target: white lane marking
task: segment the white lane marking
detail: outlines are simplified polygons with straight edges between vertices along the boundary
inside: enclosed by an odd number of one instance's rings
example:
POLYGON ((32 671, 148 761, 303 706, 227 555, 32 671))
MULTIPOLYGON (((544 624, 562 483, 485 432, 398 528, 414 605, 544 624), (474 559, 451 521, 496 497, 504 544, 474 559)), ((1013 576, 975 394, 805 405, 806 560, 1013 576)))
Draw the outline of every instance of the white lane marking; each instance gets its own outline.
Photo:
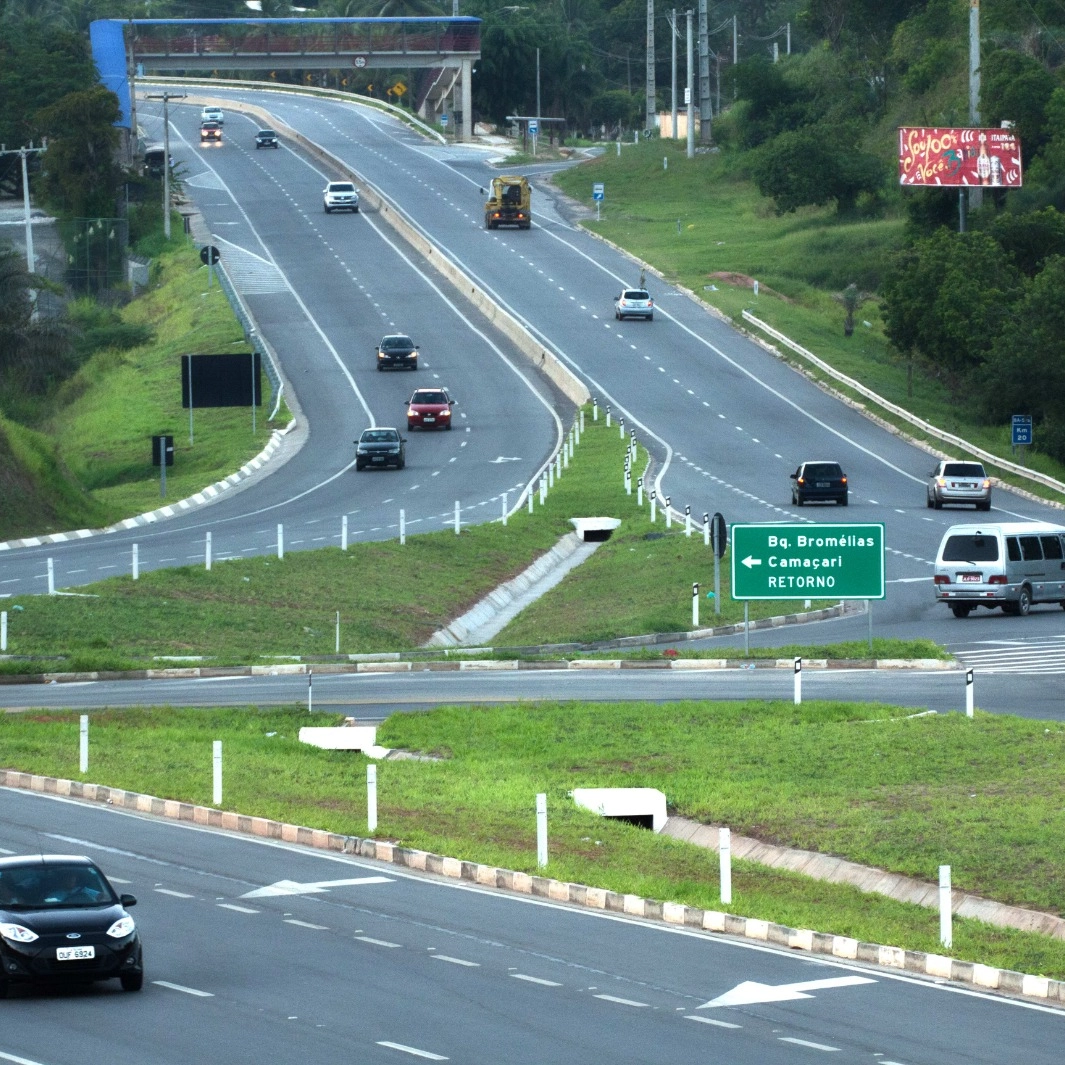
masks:
POLYGON ((283 922, 299 927, 315 930, 327 930, 329 926, 325 926, 306 922, 297 919, 287 918, 283 922))
POLYGON ((445 1056, 436 1054, 405 1045, 388 1041, 378 1041, 377 1045, 393 1049, 419 1057, 431 1060, 442 1061, 450 1060, 445 1056))
POLYGON ((260 912, 259 910, 230 903, 219 903, 217 907, 223 908, 237 912, 249 914, 256 914, 260 912))
POLYGON ((439 960, 462 966, 473 967, 480 967, 480 963, 445 955, 435 954, 431 956, 436 960, 439 960))
POLYGON ((510 973, 511 977, 520 980, 544 986, 558 987, 563 985, 558 982, 519 973, 510 973))
POLYGON ((167 988, 197 997, 215 997, 212 993, 166 981, 158 980, 152 982, 158 986, 167 988))
MULTIPOLYGON (((684 1019, 695 1021, 727 1029, 741 1029, 741 1025, 696 1015, 686 1015, 684 1019)), ((880 1063, 880 1065, 887 1065, 887 1063, 880 1063)))
POLYGON ((196 897, 193 894, 185 893, 174 890, 156 887, 154 890, 158 893, 174 897, 187 899, 196 897))
POLYGON ((16 1065, 40 1065, 42 1064, 33 1060, 2 1052, 0 1052, 0 1060, 12 1062, 16 1065))
POLYGON ((779 1041, 783 1041, 789 1043, 827 1052, 838 1052, 839 1048, 791 1037, 779 1037, 779 1041))
POLYGON ((246 899, 250 898, 321 893, 331 888, 367 884, 391 883, 390 879, 382 876, 371 876, 306 883, 302 883, 289 880, 282 880, 245 893, 241 897, 246 899))
POLYGON ((373 945, 391 948, 398 948, 402 945, 394 942, 386 941, 367 936, 358 935, 354 937, 357 940, 373 945))
POLYGON ((636 1007, 648 1007, 648 1003, 641 1002, 604 994, 598 994, 593 997, 606 1001, 636 1007))

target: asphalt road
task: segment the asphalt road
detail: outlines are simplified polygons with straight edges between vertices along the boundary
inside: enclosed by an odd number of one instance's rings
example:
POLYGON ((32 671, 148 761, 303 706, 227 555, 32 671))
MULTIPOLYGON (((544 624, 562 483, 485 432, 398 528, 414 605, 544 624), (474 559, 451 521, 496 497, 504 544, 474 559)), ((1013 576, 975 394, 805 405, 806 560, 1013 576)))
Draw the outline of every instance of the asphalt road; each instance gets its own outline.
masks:
POLYGON ((740 1065, 800 1065, 837 1052, 851 1065, 1058 1065, 1065 1014, 1052 1009, 863 966, 827 961, 738 940, 491 890, 393 867, 3 788, 0 792, 0 853, 89 853, 122 890, 139 897, 134 913, 145 944, 146 983, 137 995, 106 983, 87 990, 19 990, 4 1004, 0 1059, 27 1065, 77 1065, 88 1060, 130 1065, 223 1061, 235 1065, 278 1061, 307 1063, 437 1061, 490 1065, 528 1061, 573 1065, 674 1065, 679 1062, 726 1061, 740 1065))

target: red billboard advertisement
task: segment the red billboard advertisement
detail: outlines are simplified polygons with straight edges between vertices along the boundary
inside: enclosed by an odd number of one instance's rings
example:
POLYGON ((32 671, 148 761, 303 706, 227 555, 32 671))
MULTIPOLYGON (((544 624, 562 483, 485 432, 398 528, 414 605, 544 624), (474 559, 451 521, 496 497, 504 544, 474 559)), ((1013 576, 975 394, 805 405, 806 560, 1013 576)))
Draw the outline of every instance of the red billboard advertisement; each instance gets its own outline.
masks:
POLYGON ((902 185, 929 186, 971 186, 1020 187, 1022 183, 1021 147, 1017 135, 1007 129, 901 127, 899 131, 899 178, 902 185))

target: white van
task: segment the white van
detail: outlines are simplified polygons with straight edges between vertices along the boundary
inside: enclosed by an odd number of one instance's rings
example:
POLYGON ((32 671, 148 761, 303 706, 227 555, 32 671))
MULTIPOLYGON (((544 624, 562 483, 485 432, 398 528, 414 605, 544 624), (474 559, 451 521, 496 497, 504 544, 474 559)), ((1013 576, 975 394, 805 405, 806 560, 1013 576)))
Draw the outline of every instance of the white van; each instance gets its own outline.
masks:
POLYGON ((965 617, 980 605, 992 609, 1001 606, 1006 614, 1027 615, 1033 603, 1055 603, 1065 607, 1065 527, 1043 522, 1015 522, 996 524, 968 524, 951 526, 944 535, 936 557, 934 580, 936 601, 948 604, 956 617, 965 617))

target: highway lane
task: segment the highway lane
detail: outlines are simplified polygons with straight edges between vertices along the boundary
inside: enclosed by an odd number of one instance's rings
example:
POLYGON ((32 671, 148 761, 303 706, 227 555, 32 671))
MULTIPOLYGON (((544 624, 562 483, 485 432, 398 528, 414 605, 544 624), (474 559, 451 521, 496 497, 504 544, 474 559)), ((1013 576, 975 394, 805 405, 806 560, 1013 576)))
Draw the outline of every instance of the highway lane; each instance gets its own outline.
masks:
POLYGON ((545 1060, 565 1065, 675 1065, 677 1061, 725 1060, 743 1065, 798 1065, 835 1052, 854 1065, 1048 1065, 1056 1063, 1065 1015, 1060 1011, 868 966, 840 963, 722 936, 520 896, 394 867, 4 788, 0 793, 0 847, 4 853, 87 853, 101 863, 120 889, 139 896, 135 915, 145 941, 146 984, 135 996, 105 985, 84 992, 17 991, 5 1008, 0 1058, 52 1065, 98 1060, 134 1065, 223 1060, 231 1063, 442 1060, 478 1065, 545 1060), (766 1001, 780 985, 806 985, 802 996, 766 1001))
MULTIPOLYGON (((548 700, 584 702, 781 699, 790 702, 794 696, 794 674, 790 665, 786 668, 737 668, 705 671, 644 669, 439 671, 419 670, 404 673, 312 674, 279 671, 275 676, 82 681, 38 684, 0 684, 0 707, 12 711, 41 708, 87 711, 102 707, 159 706, 307 706, 309 697, 314 710, 353 716, 365 723, 382 721, 392 712, 430 709, 438 705, 490 704, 548 700)), ((964 670, 822 669, 807 667, 802 671, 802 698, 878 703, 941 713, 964 712, 966 705, 964 670)), ((1065 720, 1059 675, 1032 673, 1021 678, 1015 673, 976 673, 972 695, 977 710, 1059 721, 1065 720)))
MULTIPOLYGON (((328 174, 289 147, 263 153, 253 148, 254 121, 230 113, 222 145, 199 146, 199 107, 171 106, 172 154, 261 328, 277 351, 305 425, 306 443, 271 476, 259 478, 251 490, 229 492, 214 504, 153 525, 70 543, 23 547, 0 555, 0 595, 44 590, 48 558, 55 559, 55 582, 61 589, 130 570, 134 542, 142 569, 204 561, 206 532, 211 531, 214 560, 276 550, 278 524, 284 525, 286 550, 340 544, 342 517, 349 518, 349 540, 397 535, 401 508, 410 533, 443 528, 453 521, 456 500, 466 524, 498 518, 505 493, 511 507, 557 445, 573 407, 518 358, 495 330, 419 261, 371 211, 325 216, 320 195, 328 174), (406 401, 415 386, 447 385, 458 401, 454 431, 409 433, 406 470, 355 474, 353 438, 368 424, 405 425, 406 401), (373 351, 382 334, 408 331, 422 347, 418 373, 377 373, 373 351)), ((178 463, 189 438, 177 433, 178 463)), ((151 127, 152 108, 141 108, 142 119, 151 127)))
MULTIPOLYGON (((867 419, 855 408, 833 398, 679 291, 653 278, 648 283, 657 298, 655 323, 613 321, 612 298, 623 284, 635 284, 640 268, 629 258, 571 225, 540 183, 534 193, 534 231, 484 230, 481 193, 494 169, 465 147, 438 147, 381 115, 340 102, 270 93, 212 89, 211 95, 252 100, 350 164, 372 185, 385 191, 437 245, 520 319, 586 382, 594 395, 623 415, 656 457, 655 488, 681 510, 690 505, 694 514, 721 511, 729 521, 883 521, 887 529, 889 596, 876 613, 891 635, 948 635, 953 619, 931 599, 930 576, 936 548, 946 527, 975 517, 967 507, 931 512, 925 508, 925 476, 935 462, 928 454, 867 419), (846 511, 830 506, 791 507, 788 476, 800 460, 813 457, 839 458, 851 478, 852 502, 846 511)), ((1033 518, 1061 520, 1061 510, 1000 489, 996 494, 994 519, 1033 518)), ((860 619, 845 623, 851 638, 860 638, 860 619)), ((713 241, 707 242, 708 271, 713 268, 713 241)), ((553 168, 544 165, 523 168, 532 175, 553 168)))

